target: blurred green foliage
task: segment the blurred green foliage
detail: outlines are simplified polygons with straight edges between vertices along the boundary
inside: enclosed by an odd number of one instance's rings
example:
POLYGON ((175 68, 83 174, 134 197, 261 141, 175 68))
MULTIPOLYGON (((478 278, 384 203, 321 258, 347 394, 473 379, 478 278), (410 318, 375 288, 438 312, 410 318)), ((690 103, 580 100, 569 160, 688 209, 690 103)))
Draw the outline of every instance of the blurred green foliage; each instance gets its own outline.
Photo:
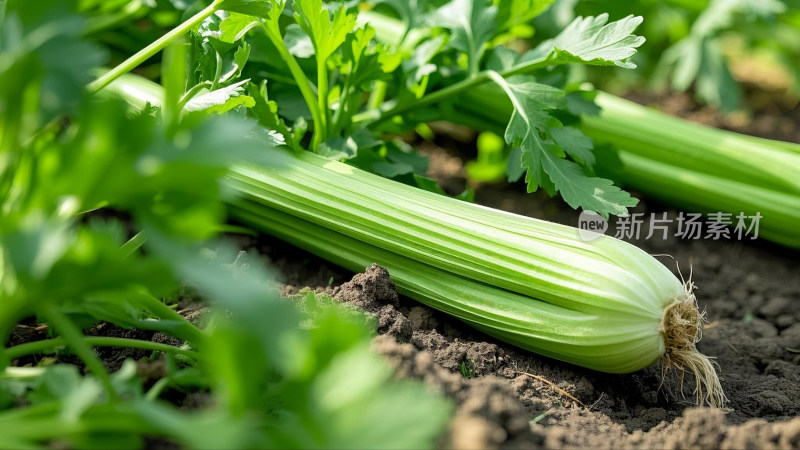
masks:
MULTIPOLYGON (((227 221, 223 201, 231 195, 220 182, 231 163, 269 163, 266 150, 274 145, 275 137, 237 112, 230 99, 243 97, 240 87, 222 75, 209 81, 201 66, 206 50, 196 41, 189 53, 179 44, 166 54, 162 77, 167 91, 163 112, 149 106, 138 110, 113 97, 89 97, 84 87, 109 52, 82 36, 111 25, 124 28, 139 16, 141 6, 157 7, 179 18, 183 12, 160 3, 45 0, 9 0, 0 29, 0 337, 5 342, 33 316, 46 325, 50 339, 0 349, 0 448, 42 448, 60 446, 83 448, 140 447, 153 438, 192 448, 429 448, 448 421, 450 403, 412 382, 396 382, 385 362, 369 351, 371 331, 329 302, 311 318, 299 312, 291 300, 281 299, 274 287, 275 274, 256 258, 237 258, 232 246, 215 238, 227 221), (143 383, 132 360, 110 374, 92 348, 93 344, 148 347, 150 342, 86 336, 80 331, 99 321, 164 333, 183 342, 165 353, 166 371, 155 383, 143 383), (210 307, 202 328, 185 319, 161 299, 176 298, 180 286, 191 286, 210 307), (203 396, 205 406, 185 410, 160 399, 166 391, 203 396), (81 368, 48 359, 33 359, 28 356, 45 352, 78 356, 81 368), (204 86, 187 98, 185 90, 197 82, 204 86), (95 15, 87 22, 75 13, 78 9, 95 15), (197 96, 209 96, 210 100, 200 103, 197 96)), ((231 79, 241 67, 242 46, 232 46, 231 79)))
POLYGON ((633 60, 640 68, 636 71, 593 71, 581 68, 590 79, 607 89, 617 90, 646 89, 684 91, 691 90, 698 101, 728 112, 742 107, 742 89, 730 70, 734 62, 746 59, 748 64, 772 66, 773 70, 783 71, 790 80, 786 88, 796 96, 800 95, 800 63, 797 57, 800 52, 800 3, 796 0, 712 0, 698 1, 676 0, 640 0, 625 2, 601 0, 558 0, 547 13, 535 20, 537 30, 544 35, 554 35, 576 15, 595 15, 606 11, 615 19, 631 14, 641 15, 646 18, 640 32, 648 40, 633 60))

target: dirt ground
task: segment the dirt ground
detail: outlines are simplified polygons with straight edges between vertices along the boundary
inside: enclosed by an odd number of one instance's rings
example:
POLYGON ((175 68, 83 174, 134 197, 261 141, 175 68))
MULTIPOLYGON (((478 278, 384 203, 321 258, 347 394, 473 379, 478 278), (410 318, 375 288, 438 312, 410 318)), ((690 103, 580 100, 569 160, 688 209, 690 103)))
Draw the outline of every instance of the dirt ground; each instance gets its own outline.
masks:
MULTIPOLYGON (((458 409, 440 446, 463 448, 800 448, 800 300, 800 253, 760 240, 694 240, 675 238, 675 226, 670 227, 670 239, 639 239, 635 243, 660 259, 679 276, 677 262, 684 277, 691 271, 700 308, 706 310, 708 322, 698 348, 716 359, 728 402, 724 409, 698 408, 694 403, 692 377, 687 374, 681 391, 679 373, 662 380, 660 369, 655 367, 626 375, 603 374, 523 351, 494 339, 410 299, 398 296, 385 269, 374 266, 355 276, 290 245, 265 236, 249 244, 250 248, 269 256, 285 277, 287 295, 309 286, 377 316, 378 328, 373 347, 394 365, 398 377, 419 379, 457 401, 458 409)), ((478 203, 521 214, 576 226, 579 216, 556 199, 523 192, 521 186, 480 186, 475 194, 478 203)), ((460 156, 433 145, 421 143, 431 158, 431 174, 450 192, 459 192, 466 184, 460 156)), ((643 198, 633 213, 664 213, 674 220, 679 212, 643 198)), ((707 123, 716 120, 712 114, 687 112, 693 119, 707 123)), ((760 121, 754 134, 778 137, 760 121)))

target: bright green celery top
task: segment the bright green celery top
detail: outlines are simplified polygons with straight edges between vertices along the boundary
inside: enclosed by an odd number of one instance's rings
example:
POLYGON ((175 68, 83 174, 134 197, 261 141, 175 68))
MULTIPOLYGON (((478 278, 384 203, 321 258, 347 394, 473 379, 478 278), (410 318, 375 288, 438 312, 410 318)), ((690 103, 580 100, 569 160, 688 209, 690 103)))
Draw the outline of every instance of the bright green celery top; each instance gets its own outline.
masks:
MULTIPOLYGON (((625 185, 666 202, 700 212, 730 212, 734 225, 739 212, 751 217, 760 212, 759 236, 790 247, 800 247, 800 162, 800 145, 752 137, 689 122, 599 91, 595 102, 603 109, 599 116, 583 116, 580 129, 598 142, 612 144, 618 148, 623 167, 619 176, 625 185)), ((448 113, 448 119, 475 127, 501 133, 514 108, 506 98, 498 94, 500 89, 492 85, 484 85, 466 93, 459 100, 457 114, 448 113)))
POLYGON ((229 182, 245 199, 234 203, 232 214, 242 220, 356 271, 375 261, 388 269, 401 292, 435 308, 448 312, 499 338, 531 350, 586 367, 609 372, 629 372, 652 365, 666 350, 659 328, 667 305, 686 295, 683 285, 660 262, 630 244, 605 236, 590 242, 579 241, 576 229, 482 207, 413 188, 310 153, 276 153, 271 167, 236 167, 229 182))

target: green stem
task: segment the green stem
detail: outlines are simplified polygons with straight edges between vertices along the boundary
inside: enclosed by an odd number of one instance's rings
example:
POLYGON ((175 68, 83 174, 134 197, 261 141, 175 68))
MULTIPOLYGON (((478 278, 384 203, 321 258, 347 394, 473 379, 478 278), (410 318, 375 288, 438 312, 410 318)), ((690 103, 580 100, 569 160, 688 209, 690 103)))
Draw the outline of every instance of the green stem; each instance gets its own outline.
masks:
POLYGON ((163 36, 155 41, 88 85, 87 89, 90 93, 94 93, 100 90, 122 75, 130 71, 163 49, 175 39, 181 36, 200 23, 205 19, 217 11, 218 6, 223 0, 214 0, 210 5, 177 27, 171 30, 163 36))
POLYGON ((223 61, 221 55, 217 52, 215 52, 215 63, 216 61, 215 74, 214 79, 212 83, 211 90, 212 92, 218 88, 221 77, 222 71, 223 61))
POLYGON ((146 241, 146 236, 143 231, 133 236, 133 237, 120 247, 120 251, 126 259, 132 256, 146 241))
MULTIPOLYGON (((40 313, 47 322, 51 326, 61 334, 63 340, 62 345, 68 344, 76 354, 93 374, 100 380, 112 401, 117 399, 117 395, 115 391, 109 375, 102 362, 93 351, 78 327, 65 315, 56 309, 52 308, 43 308, 40 313)), ((14 346, 6 351, 6 355, 13 360, 14 346)), ((22 345, 31 345, 36 343, 30 343, 22 345)))
POLYGON ((112 28, 127 20, 135 18, 144 14, 149 8, 143 4, 142 0, 136 0, 129 3, 119 11, 106 15, 87 19, 84 26, 83 35, 86 36, 108 29, 112 28))
POLYGON ((51 416, 62 408, 60 402, 52 401, 38 404, 22 408, 15 408, 4 411, 0 414, 0 424, 12 422, 20 423, 38 419, 45 417, 51 416))
MULTIPOLYGON (((424 96, 416 100, 405 103, 399 104, 385 111, 375 110, 369 110, 353 117, 353 122, 360 122, 365 121, 370 125, 379 124, 395 116, 404 114, 412 110, 440 102, 465 92, 477 86, 491 81, 490 71, 483 71, 471 77, 424 96)), ((547 56, 517 65, 502 72, 494 72, 500 76, 506 78, 527 73, 534 70, 562 63, 552 60, 547 56)))
POLYGON ((317 97, 314 92, 312 83, 308 79, 297 61, 291 53, 287 49, 280 34, 280 30, 272 22, 268 22, 261 25, 267 36, 278 51, 296 81, 298 87, 308 107, 314 122, 314 138, 311 143, 321 141, 321 137, 318 137, 321 122, 322 124, 321 112, 317 103, 317 97))
MULTIPOLYGON (((182 349, 168 344, 126 338, 86 336, 79 335, 81 346, 85 347, 91 353, 90 346, 99 347, 121 347, 175 353, 190 357, 194 359, 199 359, 200 355, 194 351, 182 349)), ((7 357, 12 360, 25 356, 33 354, 48 353, 57 348, 69 345, 75 350, 75 345, 70 341, 63 337, 58 337, 50 339, 25 343, 11 347, 5 350, 7 357)), ((96 358, 93 353, 92 357, 96 358)), ((98 359, 98 363, 102 364, 98 359)), ((84 361, 88 366, 90 365, 84 361)))
POLYGON ((328 75, 326 61, 317 61, 317 69, 318 105, 322 121, 319 125, 319 133, 317 133, 318 128, 316 123, 312 144, 312 149, 316 151, 321 141, 327 137, 327 126, 329 121, 328 98, 328 75))
MULTIPOLYGON (((104 411, 92 412, 86 414, 78 420, 72 421, 65 420, 57 416, 38 417, 27 421, 15 421, 12 428, 8 432, 7 438, 21 440, 34 440, 38 441, 74 435, 94 433, 110 435, 125 433, 135 433, 141 435, 158 435, 161 431, 158 427, 143 419, 141 415, 131 410, 117 410, 112 413, 108 413, 104 411)), ((59 402, 49 402, 57 406, 59 402)), ((0 417, 0 421, 4 421, 5 417, 0 417)))
POLYGON ((145 293, 136 296, 136 300, 140 306, 146 309, 156 316, 161 320, 177 322, 181 324, 179 328, 171 331, 180 339, 185 340, 193 343, 199 346, 203 345, 206 339, 206 335, 192 323, 171 308, 170 308, 158 299, 145 293))
MULTIPOLYGON (((339 99, 339 107, 333 115, 332 126, 329 127, 331 136, 338 136, 340 132, 344 127, 344 123, 346 119, 348 111, 348 105, 347 101, 349 97, 349 92, 351 88, 350 82, 352 77, 348 75, 345 80, 339 99)), ((357 71, 357 67, 353 67, 353 72, 357 71)))
POLYGON ((19 367, 9 366, 4 369, 0 374, 0 378, 11 379, 32 379, 37 378, 44 374, 47 369, 44 367, 19 367))
POLYGON ((370 111, 378 111, 381 105, 384 101, 386 95, 388 84, 384 81, 378 81, 375 86, 375 88, 369 97, 367 108, 370 111))
POLYGON ((168 376, 157 380, 144 396, 147 401, 156 401, 163 391, 168 387, 171 382, 170 376, 168 376))

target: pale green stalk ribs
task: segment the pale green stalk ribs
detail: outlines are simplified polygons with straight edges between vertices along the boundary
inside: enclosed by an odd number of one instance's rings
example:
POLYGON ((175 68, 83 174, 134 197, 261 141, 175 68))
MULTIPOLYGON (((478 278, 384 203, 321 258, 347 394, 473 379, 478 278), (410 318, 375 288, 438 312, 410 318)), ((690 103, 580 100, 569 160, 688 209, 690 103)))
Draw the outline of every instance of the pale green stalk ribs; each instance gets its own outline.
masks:
POLYGON ((426 192, 308 153, 274 152, 271 167, 238 166, 230 176, 229 185, 244 196, 232 204, 232 215, 255 228, 275 235, 356 272, 375 262, 388 270, 401 293, 454 316, 498 338, 534 352, 596 370, 614 373, 632 372, 658 363, 692 370, 699 379, 697 395, 714 406, 725 401, 712 364, 694 348, 703 322, 691 291, 657 260, 635 246, 604 235, 588 243, 578 238, 577 229, 507 213, 426 192))

